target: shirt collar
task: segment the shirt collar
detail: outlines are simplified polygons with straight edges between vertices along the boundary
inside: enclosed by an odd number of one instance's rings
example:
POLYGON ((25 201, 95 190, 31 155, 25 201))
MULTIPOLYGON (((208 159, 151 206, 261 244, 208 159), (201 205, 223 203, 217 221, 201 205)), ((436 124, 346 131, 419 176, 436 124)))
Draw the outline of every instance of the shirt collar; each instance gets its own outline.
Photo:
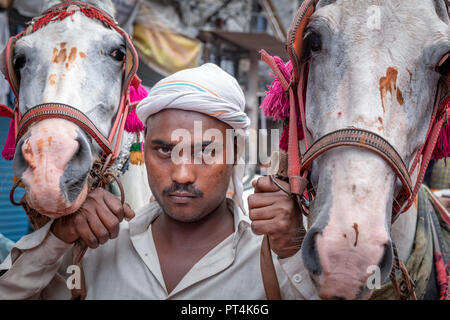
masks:
MULTIPOLYGON (((142 207, 136 211, 136 216, 129 223, 130 235, 133 236, 140 234, 144 232, 148 229, 150 225, 162 212, 160 205, 155 201, 142 207)), ((240 237, 244 231, 250 227, 251 222, 248 216, 246 216, 240 207, 231 199, 228 198, 226 199, 228 208, 233 212, 234 222, 234 234, 233 247, 235 247, 240 237)))

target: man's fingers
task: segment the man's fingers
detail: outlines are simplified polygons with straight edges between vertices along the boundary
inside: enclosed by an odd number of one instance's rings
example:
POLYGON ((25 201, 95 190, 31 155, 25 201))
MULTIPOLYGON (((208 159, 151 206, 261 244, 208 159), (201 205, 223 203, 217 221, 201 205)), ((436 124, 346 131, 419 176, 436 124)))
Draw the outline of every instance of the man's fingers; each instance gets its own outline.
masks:
MULTIPOLYGON (((270 177, 269 176, 265 176, 257 179, 254 185, 255 193, 264 192, 276 192, 280 190, 280 188, 272 182, 270 177)), ((277 179, 276 180, 285 190, 290 191, 290 187, 288 183, 277 179)))
POLYGON ((74 224, 78 234, 79 234, 80 238, 85 242, 88 247, 93 248, 97 248, 99 244, 97 239, 96 237, 91 230, 88 223, 86 218, 81 214, 77 214, 77 215, 74 219, 74 224))
POLYGON ((256 235, 259 235, 272 234, 273 231, 271 225, 273 222, 273 220, 256 220, 251 223, 251 227, 253 231, 256 235))
POLYGON ((117 238, 119 231, 120 226, 119 228, 120 221, 118 217, 117 217, 105 207, 106 208, 98 208, 97 206, 97 213, 99 218, 101 222, 106 228, 108 231, 110 240, 111 239, 117 238))
POLYGON ((92 232, 96 237, 99 243, 102 244, 106 243, 110 236, 110 234, 108 230, 104 224, 102 222, 97 214, 102 210, 97 205, 96 209, 97 213, 93 212, 83 212, 87 219, 87 221, 92 232))
POLYGON ((261 220, 269 220, 273 219, 276 215, 276 213, 271 210, 267 208, 257 208, 249 211, 249 216, 252 221, 261 220))
POLYGON ((291 200, 289 196, 283 193, 281 195, 279 190, 278 192, 277 192, 255 193, 250 195, 247 199, 249 207, 249 209, 268 207, 282 200, 287 200, 291 200), (283 197, 286 197, 286 199, 283 199, 283 197))
POLYGON ((135 217, 135 213, 127 203, 125 203, 124 206, 124 211, 125 219, 128 221, 134 218, 135 217))
POLYGON ((108 208, 119 220, 120 221, 122 221, 125 214, 123 205, 122 205, 121 201, 117 197, 112 194, 108 192, 104 192, 103 194, 103 198, 104 202, 108 208))

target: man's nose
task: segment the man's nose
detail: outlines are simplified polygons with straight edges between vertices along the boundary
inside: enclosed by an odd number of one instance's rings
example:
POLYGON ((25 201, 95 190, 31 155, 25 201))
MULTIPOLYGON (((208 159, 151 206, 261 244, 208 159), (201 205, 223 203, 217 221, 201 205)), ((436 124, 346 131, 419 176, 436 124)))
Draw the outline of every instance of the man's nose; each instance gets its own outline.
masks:
POLYGON ((181 184, 191 184, 195 182, 196 178, 196 176, 193 164, 189 164, 183 163, 182 164, 174 165, 174 169, 172 171, 172 177, 171 177, 173 182, 181 184))

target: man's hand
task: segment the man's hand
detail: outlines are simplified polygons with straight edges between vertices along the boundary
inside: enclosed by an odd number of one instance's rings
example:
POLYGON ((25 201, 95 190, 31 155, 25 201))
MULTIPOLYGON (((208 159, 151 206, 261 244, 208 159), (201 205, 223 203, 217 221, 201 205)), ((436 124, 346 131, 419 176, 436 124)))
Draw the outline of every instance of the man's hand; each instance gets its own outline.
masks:
MULTIPOLYGON (((252 222, 251 226, 254 233, 259 235, 266 234, 268 235, 271 248, 280 258, 286 258, 295 254, 300 248, 305 232, 301 219, 302 219, 299 208, 292 198, 280 189, 266 176, 251 182, 256 192, 248 197, 249 211, 249 215, 252 222)), ((291 190, 289 184, 277 179, 277 182, 287 190, 291 190)))
POLYGON ((89 248, 97 248, 100 244, 104 244, 107 240, 115 238, 118 236, 120 222, 125 218, 129 220, 133 218, 135 214, 127 204, 122 205, 119 199, 110 193, 100 188, 96 188, 93 192, 89 193, 86 200, 78 211, 72 215, 60 218, 54 221, 51 230, 54 235, 66 243, 73 243, 80 238, 89 248))

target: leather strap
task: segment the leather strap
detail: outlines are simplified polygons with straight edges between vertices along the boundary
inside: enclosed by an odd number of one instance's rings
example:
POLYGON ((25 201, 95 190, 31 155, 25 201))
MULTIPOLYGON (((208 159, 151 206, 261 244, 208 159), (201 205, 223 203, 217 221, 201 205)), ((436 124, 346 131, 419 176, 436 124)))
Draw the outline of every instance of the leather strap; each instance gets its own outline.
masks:
POLYGON ((402 182, 404 191, 408 199, 412 195, 412 189, 411 180, 407 169, 401 157, 387 140, 372 132, 362 129, 353 128, 351 129, 343 129, 332 132, 318 139, 306 152, 303 156, 302 170, 309 170, 312 163, 317 157, 329 150, 337 147, 346 146, 352 146, 361 148, 375 152, 377 154, 384 159, 393 170, 402 182))
POLYGON ((74 123, 86 131, 89 135, 95 139, 95 140, 106 154, 112 153, 113 149, 110 142, 106 139, 96 127, 89 119, 89 118, 80 111, 68 105, 57 103, 46 103, 34 107, 27 111, 20 121, 16 141, 19 141, 28 130, 31 124, 45 119, 56 118, 66 119, 74 123))
POLYGON ((263 238, 261 246, 260 261, 261 270, 262 278, 267 300, 281 300, 281 292, 278 280, 272 258, 269 240, 267 234, 263 238))

